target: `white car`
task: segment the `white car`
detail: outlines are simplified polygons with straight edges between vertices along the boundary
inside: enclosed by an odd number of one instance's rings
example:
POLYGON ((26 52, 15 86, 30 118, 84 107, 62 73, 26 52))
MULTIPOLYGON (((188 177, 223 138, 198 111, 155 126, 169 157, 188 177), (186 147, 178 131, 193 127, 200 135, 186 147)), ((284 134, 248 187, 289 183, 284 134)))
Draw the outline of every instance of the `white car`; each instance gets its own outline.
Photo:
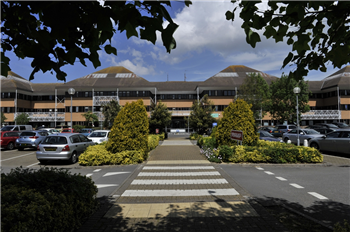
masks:
POLYGON ((61 132, 60 131, 56 129, 52 128, 42 128, 39 130, 43 131, 47 131, 49 134, 49 135, 53 134, 57 134, 61 132))
POLYGON ((92 132, 88 137, 90 139, 96 144, 99 144, 105 141, 108 141, 108 137, 110 132, 110 130, 96 130, 92 132))

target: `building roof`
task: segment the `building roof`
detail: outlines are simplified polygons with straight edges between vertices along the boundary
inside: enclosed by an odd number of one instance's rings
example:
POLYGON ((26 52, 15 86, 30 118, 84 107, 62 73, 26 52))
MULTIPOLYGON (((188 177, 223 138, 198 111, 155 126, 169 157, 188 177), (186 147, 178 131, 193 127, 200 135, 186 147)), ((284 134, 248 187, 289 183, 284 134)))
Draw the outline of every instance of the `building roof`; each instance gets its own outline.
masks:
POLYGON ((339 87, 339 89, 350 89, 350 65, 349 65, 345 67, 327 77, 322 80, 323 84, 322 83, 321 90, 322 90, 334 87, 339 87))
POLYGON ((200 84, 200 86, 207 86, 234 87, 238 87, 243 84, 243 80, 250 74, 254 73, 259 74, 266 80, 268 84, 271 84, 271 81, 277 80, 277 77, 269 75, 260 71, 247 67, 243 65, 231 65, 225 69, 200 84))
POLYGON ((7 77, 3 76, 0 77, 1 83, 1 91, 4 92, 15 91, 16 89, 19 90, 29 91, 32 92, 33 90, 31 85, 32 83, 19 75, 11 71, 9 71, 7 77))
POLYGON ((175 91, 179 92, 184 91, 196 91, 197 86, 203 82, 196 82, 178 81, 168 81, 166 82, 152 82, 152 83, 157 89, 157 91, 175 91))

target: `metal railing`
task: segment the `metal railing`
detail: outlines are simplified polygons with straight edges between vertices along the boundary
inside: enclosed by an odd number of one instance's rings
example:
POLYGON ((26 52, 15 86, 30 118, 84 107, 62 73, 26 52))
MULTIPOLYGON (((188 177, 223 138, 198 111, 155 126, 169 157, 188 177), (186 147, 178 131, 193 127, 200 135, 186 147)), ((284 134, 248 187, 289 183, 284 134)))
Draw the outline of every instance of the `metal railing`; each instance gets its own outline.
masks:
POLYGON ((93 99, 93 105, 96 106, 100 106, 104 104, 108 103, 113 100, 116 100, 119 104, 119 97, 117 96, 94 96, 93 99))
POLYGON ((337 110, 309 110, 311 111, 301 114, 301 119, 304 120, 308 120, 329 119, 340 119, 341 113, 341 111, 337 110))
POLYGON ((21 114, 24 113, 28 114, 31 122, 35 122, 39 121, 48 122, 61 121, 65 121, 65 112, 56 112, 56 116, 55 117, 55 112, 18 112, 14 114, 14 118, 15 118, 21 114))

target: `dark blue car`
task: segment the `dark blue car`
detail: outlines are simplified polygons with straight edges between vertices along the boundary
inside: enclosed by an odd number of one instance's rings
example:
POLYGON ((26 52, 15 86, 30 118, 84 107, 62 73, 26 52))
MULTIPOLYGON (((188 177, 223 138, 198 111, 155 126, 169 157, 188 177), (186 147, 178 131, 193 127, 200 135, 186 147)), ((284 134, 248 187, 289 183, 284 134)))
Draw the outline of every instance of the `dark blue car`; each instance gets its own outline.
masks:
POLYGON ((262 130, 260 130, 259 132, 258 130, 259 136, 259 138, 262 140, 268 141, 283 142, 283 140, 276 138, 274 136, 267 132, 262 130))
POLYGON ((85 129, 81 129, 80 132, 82 134, 85 136, 87 136, 91 134, 94 130, 95 129, 89 128, 83 128, 85 129))

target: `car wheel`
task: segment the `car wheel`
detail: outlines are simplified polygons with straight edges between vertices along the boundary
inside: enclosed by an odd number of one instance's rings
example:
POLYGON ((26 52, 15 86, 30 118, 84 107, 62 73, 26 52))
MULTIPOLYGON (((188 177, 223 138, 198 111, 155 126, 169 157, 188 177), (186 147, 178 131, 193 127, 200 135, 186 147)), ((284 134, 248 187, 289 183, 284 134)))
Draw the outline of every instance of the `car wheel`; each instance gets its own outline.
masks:
POLYGON ((11 141, 7 146, 8 151, 9 150, 13 150, 14 149, 14 145, 11 141))
POLYGON ((37 160, 41 163, 39 164, 45 165, 49 162, 46 160, 37 160))
POLYGON ((25 149, 23 148, 18 148, 19 151, 23 151, 25 149))
POLYGON ((314 142, 310 144, 310 147, 314 148, 318 150, 319 150, 319 147, 317 143, 314 142))
POLYGON ((284 140, 285 143, 288 143, 289 138, 286 137, 284 140))
POLYGON ((78 158, 76 152, 73 152, 72 157, 71 155, 70 162, 71 164, 75 164, 77 162, 78 158))

